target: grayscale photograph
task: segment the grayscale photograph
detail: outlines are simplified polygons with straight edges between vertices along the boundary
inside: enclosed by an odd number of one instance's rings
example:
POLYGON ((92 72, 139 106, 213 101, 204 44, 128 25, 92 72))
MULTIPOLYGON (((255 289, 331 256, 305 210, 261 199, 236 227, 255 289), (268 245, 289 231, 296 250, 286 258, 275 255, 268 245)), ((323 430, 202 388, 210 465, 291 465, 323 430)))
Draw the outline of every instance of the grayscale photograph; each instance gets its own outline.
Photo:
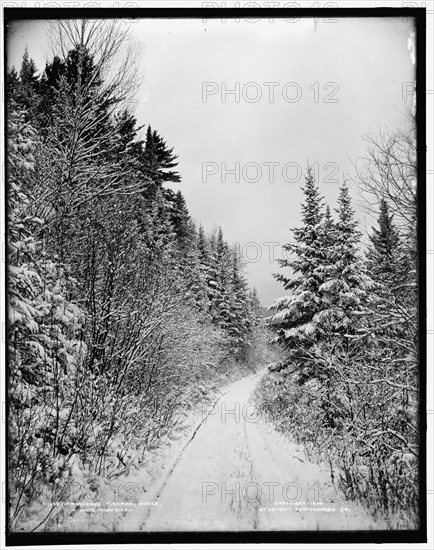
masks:
POLYGON ((425 170, 421 154, 425 147, 425 10, 303 10, 222 10, 210 8, 141 10, 17 9, 5 10, 5 79, 6 375, 6 435, 7 533, 31 545, 55 535, 66 544, 79 540, 116 542, 121 533, 139 541, 172 542, 202 533, 203 540, 272 541, 273 532, 289 543, 302 533, 307 542, 322 542, 334 534, 381 543, 380 536, 426 541, 425 432, 426 325, 425 170))

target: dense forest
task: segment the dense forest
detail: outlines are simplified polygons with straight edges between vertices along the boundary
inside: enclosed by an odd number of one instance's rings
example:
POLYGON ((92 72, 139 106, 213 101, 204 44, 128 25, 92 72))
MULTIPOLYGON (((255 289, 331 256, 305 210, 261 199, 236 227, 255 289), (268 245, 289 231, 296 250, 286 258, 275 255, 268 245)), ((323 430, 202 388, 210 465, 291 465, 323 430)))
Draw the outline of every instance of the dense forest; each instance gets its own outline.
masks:
POLYGON ((8 223, 10 491, 12 528, 23 522, 31 504, 39 498, 58 500, 68 492, 64 481, 74 474, 74 482, 99 474, 110 476, 141 463, 147 453, 175 430, 186 414, 213 390, 260 365, 263 348, 260 304, 255 290, 248 287, 239 256, 225 239, 221 227, 209 235, 192 221, 181 190, 176 193, 164 184, 182 180, 176 171, 177 156, 157 130, 147 126, 146 139, 140 139, 138 122, 125 105, 125 88, 102 78, 125 38, 122 26, 116 22, 99 31, 93 21, 60 26, 58 45, 69 44, 64 56, 59 52, 40 75, 27 50, 18 73, 13 67, 8 74, 8 223))
POLYGON ((121 22, 70 21, 53 24, 52 37, 55 52, 41 73, 26 49, 20 69, 10 68, 7 77, 8 160, 7 164, 9 467, 10 525, 12 529, 47 529, 56 509, 49 507, 37 525, 26 523, 36 502, 68 499, 70 479, 90 487, 102 476, 109 479, 144 464, 148 454, 177 432, 192 411, 231 381, 269 366, 254 393, 258 412, 281 432, 303 446, 309 460, 328 463, 334 484, 350 499, 363 503, 372 513, 386 517, 391 528, 414 528, 418 526, 419 394, 416 144, 414 118, 408 115, 400 129, 367 136, 367 154, 356 167, 353 184, 342 182, 335 210, 326 204, 312 170, 307 168, 300 226, 293 229, 276 277, 287 293, 273 303, 266 319, 255 289, 248 286, 241 259, 220 228, 208 233, 192 220, 182 191, 172 191, 174 182, 183 187, 175 151, 150 121, 137 121, 127 102, 134 77, 134 58, 125 47, 128 37, 121 22), (359 227, 351 193, 352 187, 376 220, 366 236, 359 227))

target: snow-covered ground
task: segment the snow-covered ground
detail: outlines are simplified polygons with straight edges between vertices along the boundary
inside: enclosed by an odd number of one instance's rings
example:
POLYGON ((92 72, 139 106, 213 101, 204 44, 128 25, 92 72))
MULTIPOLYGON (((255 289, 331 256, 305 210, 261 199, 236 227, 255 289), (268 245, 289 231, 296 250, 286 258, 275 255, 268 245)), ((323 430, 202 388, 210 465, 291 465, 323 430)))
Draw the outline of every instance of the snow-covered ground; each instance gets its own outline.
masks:
POLYGON ((302 448, 292 443, 256 414, 252 399, 252 394, 261 374, 247 377, 229 385, 218 400, 204 407, 191 421, 180 439, 155 452, 140 467, 100 488, 100 506, 94 503, 76 508, 72 515, 62 514, 62 521, 51 525, 51 530, 104 531, 187 531, 304 530, 354 530, 387 529, 386 524, 373 519, 368 512, 356 504, 346 501, 343 495, 332 486, 329 467, 308 462, 302 448))
POLYGON ((258 530, 311 530, 385 529, 386 525, 374 521, 366 511, 353 503, 346 502, 343 496, 334 490, 328 468, 307 462, 302 449, 277 432, 267 423, 257 416, 251 401, 251 393, 258 381, 258 375, 234 382, 216 404, 204 411, 204 420, 163 484, 151 498, 158 504, 148 508, 150 513, 141 516, 136 513, 125 517, 121 527, 127 530, 159 531, 258 530))

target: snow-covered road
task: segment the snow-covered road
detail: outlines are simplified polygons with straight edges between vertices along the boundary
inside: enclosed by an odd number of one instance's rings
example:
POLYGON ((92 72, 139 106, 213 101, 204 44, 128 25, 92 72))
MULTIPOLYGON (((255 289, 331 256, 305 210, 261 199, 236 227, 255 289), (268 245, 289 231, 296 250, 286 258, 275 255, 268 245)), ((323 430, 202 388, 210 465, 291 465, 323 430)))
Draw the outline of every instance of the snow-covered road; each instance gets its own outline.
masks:
POLYGON ((163 485, 154 496, 159 505, 150 508, 146 518, 142 518, 139 529, 145 531, 212 531, 227 530, 231 531, 260 530, 317 530, 377 529, 386 527, 374 522, 364 510, 353 504, 344 501, 342 495, 336 493, 331 483, 329 470, 307 461, 302 449, 290 442, 256 414, 251 401, 251 393, 258 381, 258 375, 236 381, 211 409, 204 411, 204 420, 174 466, 163 485))

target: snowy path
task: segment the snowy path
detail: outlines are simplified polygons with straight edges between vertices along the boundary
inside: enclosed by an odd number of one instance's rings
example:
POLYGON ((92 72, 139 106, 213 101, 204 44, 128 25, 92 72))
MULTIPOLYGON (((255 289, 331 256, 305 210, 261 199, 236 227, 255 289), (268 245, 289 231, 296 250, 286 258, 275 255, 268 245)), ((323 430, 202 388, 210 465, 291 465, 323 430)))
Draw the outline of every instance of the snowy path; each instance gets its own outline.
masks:
POLYGON ((250 395, 258 381, 258 375, 235 382, 220 399, 206 418, 180 457, 163 486, 155 496, 159 506, 151 507, 146 518, 142 517, 139 529, 145 531, 215 531, 224 530, 235 531, 256 530, 377 529, 385 527, 374 523, 363 509, 343 501, 330 484, 329 470, 307 462, 300 448, 291 443, 260 418, 256 417, 253 406, 249 402, 250 395))

